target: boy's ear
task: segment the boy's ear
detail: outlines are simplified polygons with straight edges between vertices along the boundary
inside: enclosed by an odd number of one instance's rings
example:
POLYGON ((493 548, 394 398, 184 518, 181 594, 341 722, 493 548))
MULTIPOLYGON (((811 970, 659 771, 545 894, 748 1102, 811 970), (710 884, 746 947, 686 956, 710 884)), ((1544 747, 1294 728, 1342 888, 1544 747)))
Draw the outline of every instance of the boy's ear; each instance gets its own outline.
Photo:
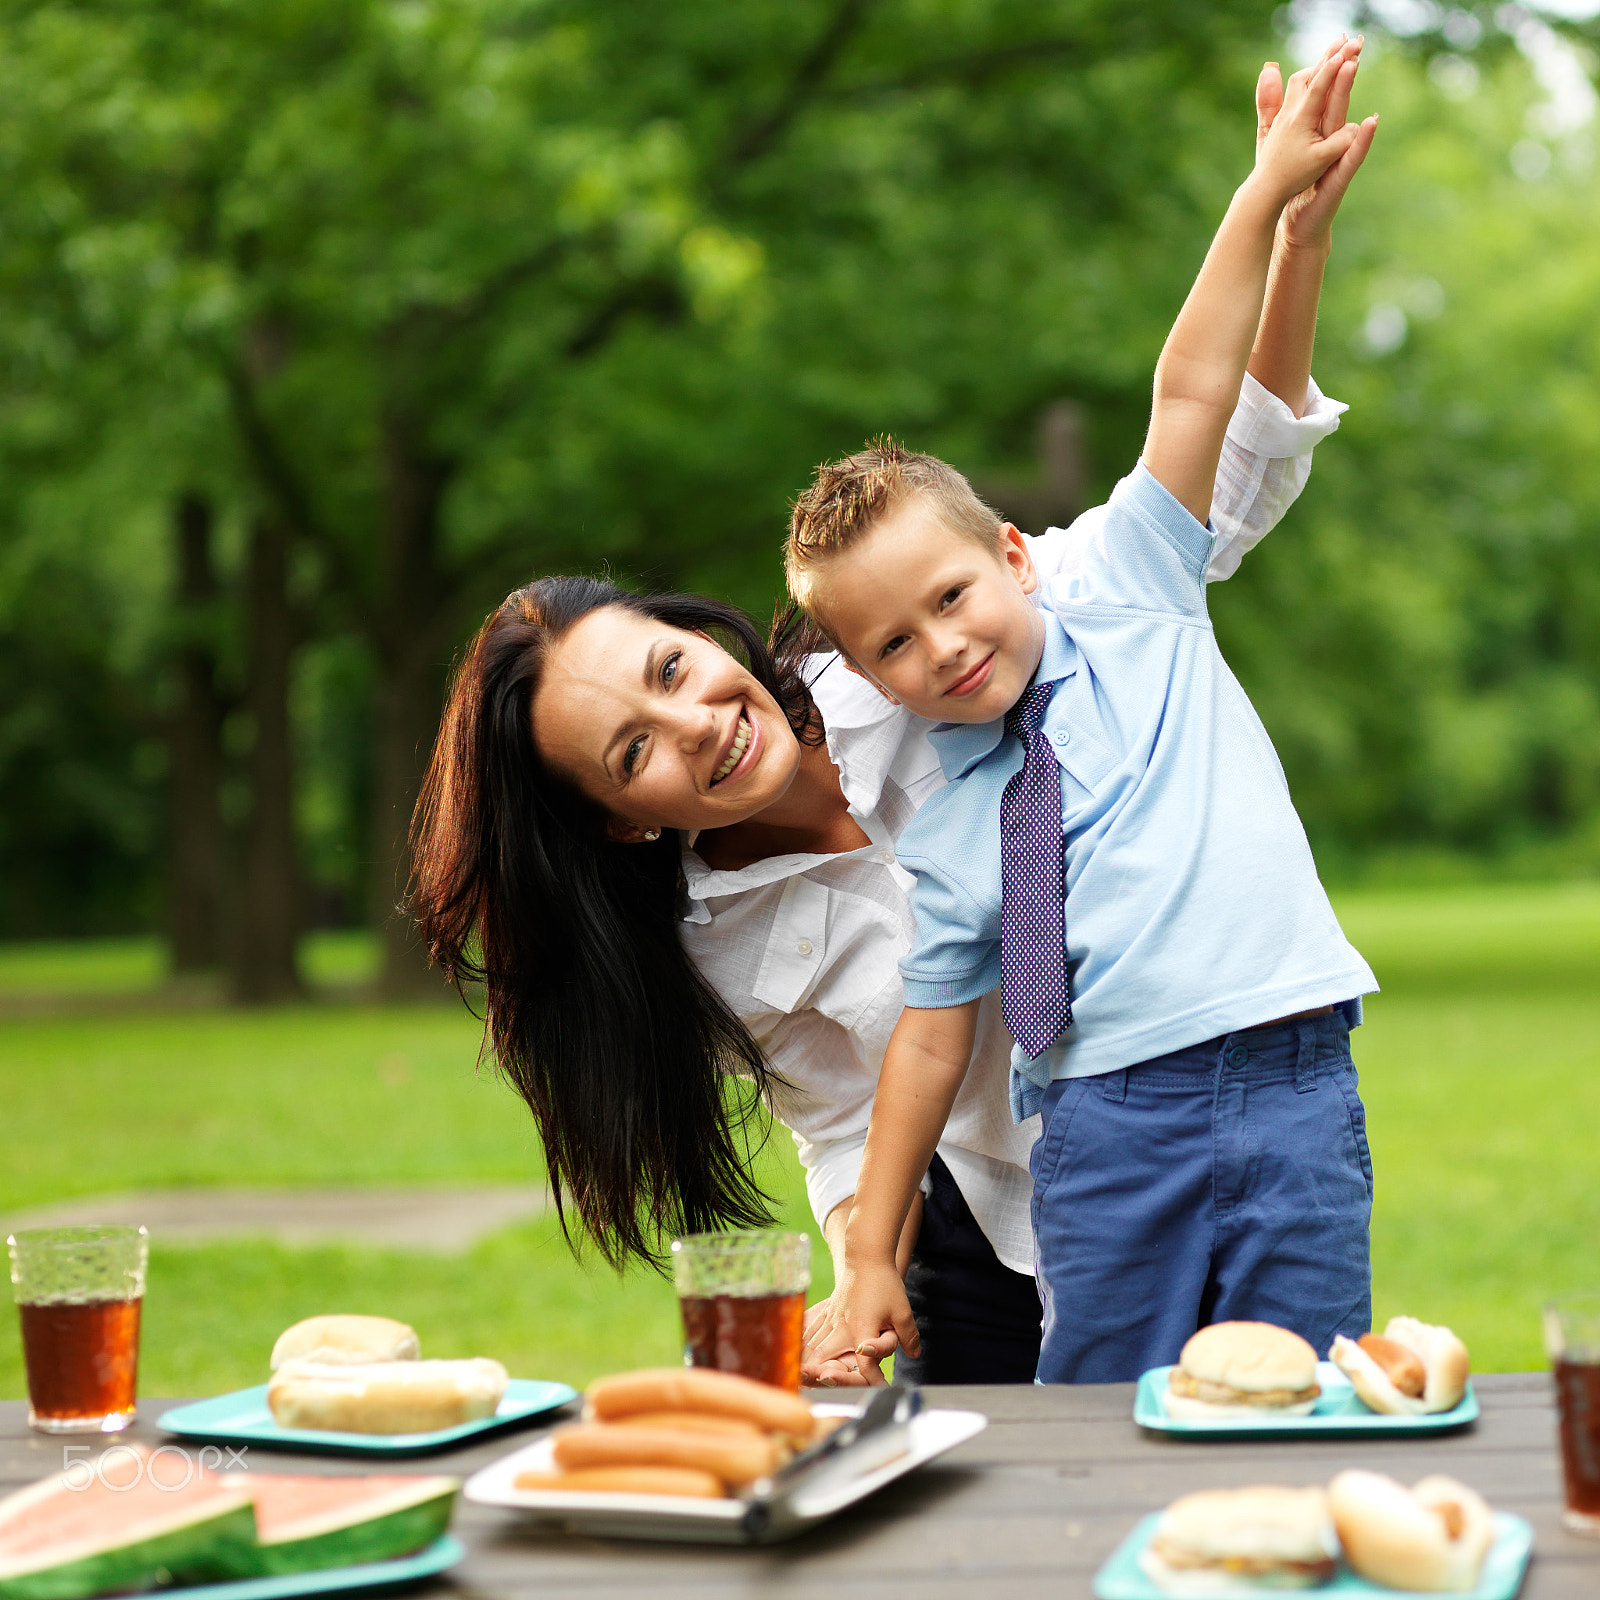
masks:
POLYGON ((890 703, 897 706, 901 704, 899 700, 867 673, 857 666, 850 657, 840 651, 840 659, 848 671, 867 682, 890 703))
POLYGON ((1038 574, 1026 537, 1011 523, 1003 523, 1000 530, 1001 555, 1005 564, 1024 592, 1030 594, 1037 590, 1039 581, 1038 574))

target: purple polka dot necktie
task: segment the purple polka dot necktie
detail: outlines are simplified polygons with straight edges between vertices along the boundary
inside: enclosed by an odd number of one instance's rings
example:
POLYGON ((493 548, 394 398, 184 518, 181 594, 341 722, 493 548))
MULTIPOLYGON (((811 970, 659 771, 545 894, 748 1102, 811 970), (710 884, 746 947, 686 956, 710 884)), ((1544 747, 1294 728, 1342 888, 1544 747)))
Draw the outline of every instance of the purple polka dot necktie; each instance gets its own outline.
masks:
POLYGON ((1033 683, 1005 718, 1006 730, 1023 740, 1025 763, 1004 788, 1000 807, 1002 842, 1001 993, 1003 1015, 1014 1037, 1031 1059, 1041 1054, 1072 1021, 1064 936, 1064 846, 1060 767, 1041 725, 1056 683, 1033 683))

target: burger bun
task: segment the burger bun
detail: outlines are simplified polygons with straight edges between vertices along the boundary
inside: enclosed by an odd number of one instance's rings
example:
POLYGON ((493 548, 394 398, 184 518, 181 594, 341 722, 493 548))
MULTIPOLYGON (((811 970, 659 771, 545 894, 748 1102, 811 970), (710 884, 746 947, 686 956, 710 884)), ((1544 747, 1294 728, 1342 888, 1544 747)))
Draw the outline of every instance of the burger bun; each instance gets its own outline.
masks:
POLYGON ((1170 1594, 1199 1595, 1236 1590, 1243 1584, 1277 1589, 1307 1587, 1331 1577, 1337 1550, 1325 1492, 1320 1488, 1255 1487, 1202 1491, 1181 1497, 1166 1508, 1138 1562, 1148 1578, 1170 1594))

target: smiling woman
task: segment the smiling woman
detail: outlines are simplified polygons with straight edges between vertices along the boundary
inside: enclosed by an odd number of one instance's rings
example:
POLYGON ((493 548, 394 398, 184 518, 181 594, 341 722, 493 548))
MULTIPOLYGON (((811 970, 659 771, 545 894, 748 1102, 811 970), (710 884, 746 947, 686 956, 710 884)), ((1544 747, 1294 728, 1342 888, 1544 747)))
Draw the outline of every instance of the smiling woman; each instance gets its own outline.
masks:
POLYGON ((458 670, 412 828, 412 906, 433 957, 455 983, 484 983, 488 1038, 497 1062, 532 1109, 546 1151, 553 1195, 611 1261, 658 1254, 664 1233, 765 1222, 764 1196, 745 1170, 741 1125, 751 1110, 723 1093, 729 1068, 768 1095, 770 1075, 761 1049, 686 953, 679 936, 680 830, 736 828, 755 812, 774 813, 764 824, 806 834, 825 807, 784 806, 821 736, 800 674, 772 656, 741 612, 694 596, 636 596, 589 578, 547 578, 514 592, 484 624, 458 670), (711 636, 724 636, 743 662, 711 636))

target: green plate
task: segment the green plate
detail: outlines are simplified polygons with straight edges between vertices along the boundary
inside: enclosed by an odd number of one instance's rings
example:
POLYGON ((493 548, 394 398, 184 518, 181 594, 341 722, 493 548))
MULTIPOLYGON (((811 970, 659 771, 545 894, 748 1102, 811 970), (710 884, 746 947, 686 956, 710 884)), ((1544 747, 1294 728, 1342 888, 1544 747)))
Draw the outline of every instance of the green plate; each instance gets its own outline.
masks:
MULTIPOLYGON (((1523 1580, 1533 1546, 1533 1529, 1525 1519, 1509 1513, 1494 1513, 1495 1539, 1486 1557, 1478 1586, 1455 1600, 1513 1600, 1523 1580)), ((1171 1600, 1171 1592, 1158 1587, 1139 1565, 1139 1557, 1152 1538, 1161 1513, 1144 1517, 1097 1573, 1092 1590, 1099 1600, 1171 1600)), ((1394 1596, 1403 1592, 1367 1582, 1342 1565, 1328 1584, 1294 1591, 1265 1589, 1259 1584, 1207 1589, 1208 1600, 1261 1600, 1263 1594, 1276 1593, 1312 1596, 1394 1596)))
POLYGON ((180 1436, 224 1443, 254 1445, 310 1453, 372 1456, 394 1458, 428 1454, 476 1441, 483 1435, 529 1425, 576 1398, 578 1392, 565 1383, 512 1378, 495 1415, 433 1432, 389 1435, 376 1435, 279 1427, 266 1403, 267 1384, 184 1405, 163 1413, 159 1426, 180 1436))
POLYGON ((1133 1418, 1142 1427, 1179 1436, 1203 1438, 1233 1437, 1262 1438, 1297 1433, 1323 1436, 1389 1434, 1412 1436, 1445 1432, 1468 1425, 1479 1417, 1479 1406, 1470 1383, 1457 1407, 1442 1413, 1419 1415, 1392 1415, 1373 1412, 1358 1398, 1348 1377, 1331 1362, 1319 1362, 1316 1376, 1323 1392, 1308 1415, 1263 1414, 1249 1417, 1222 1416, 1205 1420, 1169 1417, 1162 1403, 1172 1366, 1148 1369, 1138 1381, 1133 1418))

